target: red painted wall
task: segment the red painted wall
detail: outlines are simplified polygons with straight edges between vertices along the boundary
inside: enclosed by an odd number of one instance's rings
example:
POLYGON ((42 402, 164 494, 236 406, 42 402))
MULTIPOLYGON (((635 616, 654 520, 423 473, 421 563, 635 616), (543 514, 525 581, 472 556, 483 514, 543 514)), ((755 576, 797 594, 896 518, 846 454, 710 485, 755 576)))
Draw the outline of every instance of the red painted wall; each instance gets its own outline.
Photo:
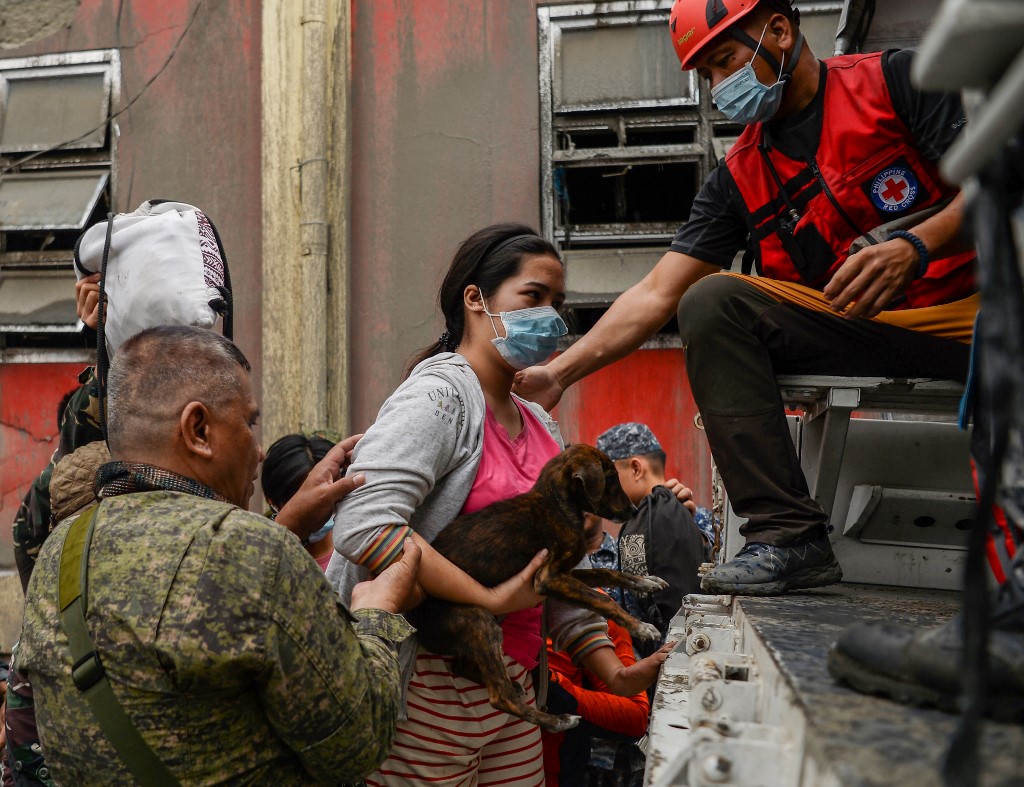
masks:
POLYGON ((695 498, 700 505, 711 506, 711 460, 704 432, 694 424, 697 411, 686 375, 683 349, 640 350, 581 381, 568 390, 554 412, 567 441, 593 444, 599 434, 611 426, 628 421, 642 422, 650 427, 667 453, 667 475, 678 478, 693 489, 695 498))
POLYGON ((9 556, 12 543, 10 524, 28 487, 49 460, 57 445, 57 407, 64 393, 77 387, 82 364, 55 363, 51 364, 0 364, 0 524, 0 566, 4 563, 4 557, 9 556))

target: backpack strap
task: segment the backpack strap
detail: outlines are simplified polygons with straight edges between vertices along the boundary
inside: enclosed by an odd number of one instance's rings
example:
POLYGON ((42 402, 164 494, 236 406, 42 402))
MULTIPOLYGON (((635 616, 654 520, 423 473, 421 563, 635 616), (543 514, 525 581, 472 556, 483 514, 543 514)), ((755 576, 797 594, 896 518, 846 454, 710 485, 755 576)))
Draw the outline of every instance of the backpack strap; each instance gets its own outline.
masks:
POLYGON ((90 637, 85 619, 87 601, 88 559, 98 505, 94 505, 79 516, 65 533, 60 560, 58 590, 61 623, 68 637, 73 666, 72 679, 87 701, 100 727, 138 783, 161 787, 180 784, 149 746, 116 699, 99 655, 90 637))

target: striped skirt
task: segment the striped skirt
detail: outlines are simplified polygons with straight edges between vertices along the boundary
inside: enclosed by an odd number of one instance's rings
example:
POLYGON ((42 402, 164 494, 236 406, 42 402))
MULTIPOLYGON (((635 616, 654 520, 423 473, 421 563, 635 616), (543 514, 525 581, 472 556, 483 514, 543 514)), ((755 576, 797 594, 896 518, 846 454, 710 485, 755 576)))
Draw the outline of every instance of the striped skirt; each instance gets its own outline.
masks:
MULTIPOLYGON (((451 673, 451 658, 430 653, 420 647, 414 673, 408 689, 408 720, 399 721, 393 751, 377 772, 365 779, 369 787, 381 785, 456 785, 460 786, 508 785, 539 786, 544 784, 541 735, 538 727, 494 708, 489 703, 486 687, 451 673)), ((536 704, 529 670, 505 655, 507 675, 526 689, 529 705, 536 704)))

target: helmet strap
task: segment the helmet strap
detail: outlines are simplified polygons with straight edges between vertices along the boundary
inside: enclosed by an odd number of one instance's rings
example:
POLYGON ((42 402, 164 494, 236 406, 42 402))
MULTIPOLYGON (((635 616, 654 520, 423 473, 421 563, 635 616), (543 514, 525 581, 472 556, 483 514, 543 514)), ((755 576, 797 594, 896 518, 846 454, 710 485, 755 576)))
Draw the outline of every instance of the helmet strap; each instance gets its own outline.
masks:
POLYGON ((766 62, 781 81, 786 81, 792 73, 799 59, 805 40, 803 34, 798 29, 796 43, 791 58, 784 70, 782 64, 756 40, 738 26, 735 25, 727 31, 731 37, 748 47, 766 62))

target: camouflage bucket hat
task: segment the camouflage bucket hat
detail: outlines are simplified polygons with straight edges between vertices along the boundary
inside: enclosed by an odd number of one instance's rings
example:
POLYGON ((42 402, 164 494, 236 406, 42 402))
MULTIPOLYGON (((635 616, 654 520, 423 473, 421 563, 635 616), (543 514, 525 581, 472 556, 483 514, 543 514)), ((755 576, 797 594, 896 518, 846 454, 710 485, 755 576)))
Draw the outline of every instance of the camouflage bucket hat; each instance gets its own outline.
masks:
POLYGON ((641 423, 629 422, 614 426, 604 432, 597 438, 596 447, 610 457, 613 461, 664 450, 649 427, 641 423))

